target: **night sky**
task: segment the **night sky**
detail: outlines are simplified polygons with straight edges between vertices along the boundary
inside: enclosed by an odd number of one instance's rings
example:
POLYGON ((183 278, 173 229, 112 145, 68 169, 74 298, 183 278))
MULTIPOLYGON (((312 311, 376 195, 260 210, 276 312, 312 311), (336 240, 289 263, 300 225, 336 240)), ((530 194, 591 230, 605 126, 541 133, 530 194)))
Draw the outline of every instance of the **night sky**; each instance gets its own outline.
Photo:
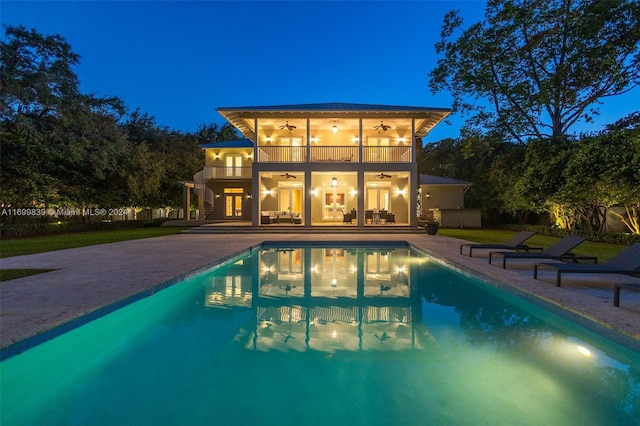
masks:
MULTIPOLYGON (((119 96, 132 109, 138 108, 156 118, 158 124, 182 131, 195 131, 201 123, 225 122, 214 109, 220 107, 332 102, 366 103, 450 108, 452 99, 448 93, 431 94, 428 88, 428 73, 436 65, 435 43, 439 38, 443 16, 449 9, 460 9, 467 23, 479 21, 484 13, 484 1, 425 1, 403 2, 345 1, 340 2, 206 1, 179 2, 161 1, 46 1, 3 1, 0 8, 0 18, 3 25, 23 25, 48 35, 60 34, 82 58, 77 70, 83 91, 102 96, 119 96)), ((607 100, 594 124, 574 127, 575 131, 597 130, 638 108, 639 89, 629 94, 607 100)), ((449 124, 441 123, 427 136, 427 142, 458 136, 461 120, 454 116, 449 124)))

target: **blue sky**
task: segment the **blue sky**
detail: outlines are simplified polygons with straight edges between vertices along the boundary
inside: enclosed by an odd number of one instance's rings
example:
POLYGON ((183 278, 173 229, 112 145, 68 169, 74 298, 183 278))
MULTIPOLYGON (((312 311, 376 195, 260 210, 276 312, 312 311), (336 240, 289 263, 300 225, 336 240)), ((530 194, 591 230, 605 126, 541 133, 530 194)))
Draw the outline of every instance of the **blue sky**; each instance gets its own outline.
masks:
MULTIPOLYGON (((225 122, 215 111, 216 107, 332 102, 344 102, 436 107, 451 107, 451 96, 447 93, 431 94, 428 88, 428 73, 437 63, 434 45, 438 40, 443 16, 450 9, 460 9, 466 23, 481 20, 484 10, 484 1, 424 1, 402 2, 354 1, 329 2, 289 1, 282 2, 164 1, 1 1, 0 18, 3 25, 23 25, 45 34, 60 34, 82 58, 77 70, 82 90, 102 96, 119 96, 131 109, 138 108, 154 116, 159 124, 183 131, 195 131, 201 123, 225 122)), ((597 130, 638 108, 639 89, 629 94, 606 101, 595 124, 575 127, 577 131, 597 130)), ((441 123, 427 137, 428 142, 458 136, 461 120, 453 116, 450 125, 441 123)))

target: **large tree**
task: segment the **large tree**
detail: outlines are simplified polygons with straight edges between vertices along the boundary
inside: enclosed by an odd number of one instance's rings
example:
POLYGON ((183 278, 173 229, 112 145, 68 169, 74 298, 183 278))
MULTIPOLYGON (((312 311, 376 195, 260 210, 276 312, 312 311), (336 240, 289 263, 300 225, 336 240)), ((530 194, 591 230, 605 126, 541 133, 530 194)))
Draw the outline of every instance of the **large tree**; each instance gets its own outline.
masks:
POLYGON ((433 92, 446 91, 452 93, 454 100, 453 110, 469 116, 468 125, 483 128, 522 143, 531 138, 559 138, 568 134, 571 126, 580 121, 590 121, 598 111, 598 102, 604 98, 625 93, 640 84, 640 6, 637 0, 488 0, 484 20, 462 30, 463 22, 458 11, 449 12, 445 17, 440 40, 436 45, 436 51, 443 56, 431 72, 429 86, 433 92))

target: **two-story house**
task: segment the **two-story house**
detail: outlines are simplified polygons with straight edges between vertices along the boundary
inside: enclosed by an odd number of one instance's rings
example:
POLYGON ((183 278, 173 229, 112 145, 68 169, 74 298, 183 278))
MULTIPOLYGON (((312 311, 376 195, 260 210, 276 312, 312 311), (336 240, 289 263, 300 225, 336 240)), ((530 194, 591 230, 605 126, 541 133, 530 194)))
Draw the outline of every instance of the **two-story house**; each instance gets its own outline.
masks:
POLYGON ((216 110, 239 130, 246 139, 202 145, 206 155, 205 169, 194 178, 199 184, 200 208, 206 219, 251 221, 255 227, 282 224, 306 227, 341 225, 362 227, 382 224, 412 226, 416 224, 419 181, 416 151, 422 148, 421 138, 450 113, 449 109, 435 108, 338 103, 248 107, 224 107, 216 110))

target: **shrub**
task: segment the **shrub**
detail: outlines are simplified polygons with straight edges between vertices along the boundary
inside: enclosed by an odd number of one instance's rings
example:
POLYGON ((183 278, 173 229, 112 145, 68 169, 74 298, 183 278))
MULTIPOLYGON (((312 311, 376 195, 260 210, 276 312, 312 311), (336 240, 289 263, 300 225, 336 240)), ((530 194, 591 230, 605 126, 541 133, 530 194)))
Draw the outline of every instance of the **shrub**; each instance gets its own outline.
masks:
POLYGON ((556 227, 529 225, 507 225, 502 228, 515 231, 532 231, 542 235, 551 236, 560 238, 571 235, 583 237, 590 241, 610 244, 625 245, 631 245, 637 242, 640 242, 640 235, 623 233, 606 233, 594 231, 569 230, 556 227))
POLYGON ((103 230, 129 229, 152 226, 159 226, 165 221, 163 219, 148 221, 125 221, 103 222, 69 222, 45 223, 0 224, 0 238, 5 239, 16 239, 69 233, 76 232, 85 232, 103 230))

